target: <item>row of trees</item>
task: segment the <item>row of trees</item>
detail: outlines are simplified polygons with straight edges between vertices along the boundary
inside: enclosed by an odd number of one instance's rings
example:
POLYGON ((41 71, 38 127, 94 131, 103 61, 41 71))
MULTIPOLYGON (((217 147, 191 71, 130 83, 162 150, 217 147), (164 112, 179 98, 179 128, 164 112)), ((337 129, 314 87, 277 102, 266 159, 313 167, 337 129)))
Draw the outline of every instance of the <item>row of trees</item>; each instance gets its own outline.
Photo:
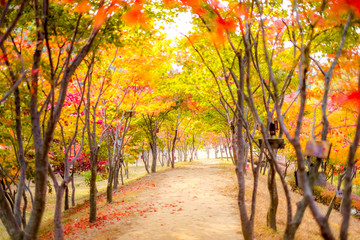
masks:
POLYGON ((239 187, 238 200, 243 235, 245 239, 253 239, 258 179, 262 161, 269 161, 268 187, 271 201, 267 217, 268 226, 276 230, 276 216, 278 201, 275 175, 279 176, 286 197, 287 209, 287 218, 284 239, 293 239, 303 217, 305 209, 309 207, 325 239, 335 239, 328 222, 328 215, 323 215, 318 209, 312 196, 313 185, 323 160, 318 158, 308 162, 303 153, 304 145, 308 139, 327 140, 334 143, 329 166, 342 165, 344 169, 342 177, 345 181, 342 208, 343 219, 341 227, 340 239, 347 239, 350 216, 352 183, 357 169, 356 165, 358 156, 357 149, 359 138, 358 98, 359 94, 358 45, 358 23, 359 5, 352 1, 261 1, 209 1, 205 3, 196 1, 188 4, 193 13, 197 28, 195 32, 184 39, 184 45, 190 46, 191 61, 195 61, 208 72, 204 76, 204 83, 212 79, 213 84, 200 87, 204 95, 208 95, 212 105, 227 124, 233 148, 239 187), (288 142, 287 152, 296 162, 300 182, 304 195, 303 200, 297 203, 297 209, 293 209, 288 185, 277 161, 277 151, 272 149, 268 141, 270 124, 276 117, 281 125, 278 138, 285 136, 288 142), (245 167, 249 159, 254 180, 250 209, 245 205, 245 167), (263 139, 262 144, 257 141, 258 137, 263 139))
POLYGON ((98 172, 106 172, 108 177, 107 192, 107 201, 111 203, 113 190, 119 184, 118 175, 150 147, 153 159, 150 172, 156 172, 158 148, 167 149, 171 166, 175 167, 175 152, 177 148, 184 154, 183 159, 193 160, 197 151, 208 140, 204 132, 210 123, 205 124, 198 111, 209 111, 207 107, 201 107, 193 97, 194 92, 185 80, 185 74, 173 70, 173 65, 184 57, 170 55, 174 48, 168 48, 169 43, 159 29, 146 25, 140 27, 137 23, 143 20, 143 11, 149 17, 160 18, 153 7, 136 1, 131 3, 84 1, 76 3, 40 1, 9 1, 1 6, 2 14, 0 21, 2 34, 0 42, 2 52, 1 79, 1 158, 0 217, 11 239, 37 239, 45 204, 48 187, 52 185, 56 194, 56 203, 54 219, 55 239, 64 239, 62 223, 62 203, 65 194, 65 209, 69 209, 69 183, 73 186, 72 205, 75 204, 74 176, 81 171, 90 171, 90 222, 96 221, 96 181, 98 172), (29 218, 26 214, 30 200, 32 206, 29 218), (31 190, 30 185, 35 185, 35 191, 31 190))

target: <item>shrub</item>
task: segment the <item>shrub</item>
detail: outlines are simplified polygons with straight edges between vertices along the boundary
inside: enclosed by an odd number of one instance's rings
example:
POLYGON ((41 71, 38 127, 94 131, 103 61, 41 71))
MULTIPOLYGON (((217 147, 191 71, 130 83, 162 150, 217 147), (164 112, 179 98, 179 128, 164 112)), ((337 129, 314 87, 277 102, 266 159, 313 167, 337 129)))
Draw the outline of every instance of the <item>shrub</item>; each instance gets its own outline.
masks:
POLYGON ((356 209, 357 213, 359 213, 360 211, 360 201, 358 200, 353 199, 352 202, 351 207, 355 209, 356 209))
POLYGON ((321 195, 325 190, 323 187, 319 186, 314 186, 313 189, 313 194, 314 196, 316 201, 320 201, 321 203, 321 195))
POLYGON ((296 185, 295 177, 292 177, 288 179, 288 183, 290 186, 292 191, 295 191, 300 189, 299 186, 296 185))
POLYGON ((320 197, 320 201, 325 204, 328 205, 330 204, 333 197, 334 197, 335 193, 334 191, 325 190, 321 193, 320 197))

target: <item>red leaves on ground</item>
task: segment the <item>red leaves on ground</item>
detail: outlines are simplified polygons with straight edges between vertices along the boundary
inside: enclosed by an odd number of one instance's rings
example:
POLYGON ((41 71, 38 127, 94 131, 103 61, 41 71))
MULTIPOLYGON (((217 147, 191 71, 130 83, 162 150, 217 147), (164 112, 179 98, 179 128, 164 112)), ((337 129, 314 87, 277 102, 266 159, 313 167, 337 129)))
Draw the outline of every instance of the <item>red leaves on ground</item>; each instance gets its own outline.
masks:
MULTIPOLYGON (((65 237, 68 238, 72 238, 69 236, 75 236, 85 232, 90 229, 102 229, 109 224, 114 224, 114 221, 119 221, 129 216, 138 214, 142 216, 146 217, 145 213, 153 212, 157 212, 157 209, 154 203, 140 202, 135 201, 129 202, 123 200, 119 201, 118 199, 130 194, 143 190, 155 187, 155 184, 150 182, 142 182, 138 181, 126 186, 122 186, 119 190, 115 191, 113 195, 114 202, 111 204, 105 204, 101 206, 99 203, 104 203, 106 199, 106 194, 98 195, 98 210, 97 221, 93 223, 89 223, 89 217, 85 217, 78 219, 73 219, 63 225, 65 237)), ((69 210, 64 216, 74 216, 75 213, 88 211, 89 207, 89 202, 87 202, 69 210)), ((44 235, 40 236, 40 239, 53 239, 53 231, 44 235)))

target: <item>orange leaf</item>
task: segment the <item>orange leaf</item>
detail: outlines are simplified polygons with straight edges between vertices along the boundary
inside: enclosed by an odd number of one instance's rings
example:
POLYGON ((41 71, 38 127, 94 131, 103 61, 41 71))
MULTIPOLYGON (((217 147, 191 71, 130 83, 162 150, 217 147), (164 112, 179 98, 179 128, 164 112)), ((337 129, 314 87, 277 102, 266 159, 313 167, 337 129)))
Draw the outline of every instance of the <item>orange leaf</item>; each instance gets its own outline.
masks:
POLYGON ((102 7, 98 10, 98 11, 95 17, 95 21, 94 24, 96 28, 100 28, 103 23, 105 22, 107 14, 106 10, 102 7))
POLYGON ((337 12, 346 11, 350 9, 354 11, 359 17, 360 15, 360 4, 359 0, 333 0, 331 1, 333 4, 332 11, 337 12))
POLYGON ((216 27, 219 29, 217 30, 222 32, 226 31, 235 31, 236 27, 235 21, 231 20, 226 20, 219 16, 216 20, 216 27))
POLYGON ((146 18, 144 17, 143 8, 143 7, 139 5, 135 5, 123 16, 123 20, 125 21, 127 25, 134 25, 139 24, 137 23, 143 24, 146 22, 146 18))
POLYGON ((166 6, 171 7, 175 5, 176 3, 176 1, 174 0, 163 0, 163 1, 166 6))
POLYGON ((347 97, 347 98, 346 102, 352 104, 354 104, 359 110, 360 108, 360 91, 358 90, 356 91, 354 91, 350 93, 347 97))
POLYGON ((78 4, 75 8, 75 11, 79 13, 83 13, 88 11, 90 9, 90 5, 87 0, 82 1, 79 5, 78 4))
POLYGON ((354 13, 360 14, 360 1, 358 0, 345 0, 345 3, 351 8, 356 12, 354 13))

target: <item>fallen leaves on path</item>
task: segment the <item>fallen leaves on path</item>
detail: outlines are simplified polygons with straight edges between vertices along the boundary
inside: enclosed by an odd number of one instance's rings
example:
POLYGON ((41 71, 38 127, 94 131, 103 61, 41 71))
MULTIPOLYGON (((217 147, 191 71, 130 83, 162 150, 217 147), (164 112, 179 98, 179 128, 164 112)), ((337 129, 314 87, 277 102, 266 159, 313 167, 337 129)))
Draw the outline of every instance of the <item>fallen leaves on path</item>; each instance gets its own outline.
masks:
MULTIPOLYGON (((118 190, 114 192, 113 197, 114 201, 110 204, 106 203, 106 194, 102 194, 98 196, 97 222, 91 223, 89 221, 89 215, 88 211, 89 207, 89 202, 87 201, 77 206, 64 214, 64 221, 63 225, 65 238, 75 239, 84 232, 86 233, 89 229, 96 229, 100 230, 110 224, 128 217, 131 215, 138 215, 146 217, 145 213, 156 212, 157 210, 154 203, 152 203, 141 201, 129 201, 121 200, 140 191, 153 188, 157 185, 151 182, 138 181, 126 186, 123 186, 118 190), (81 217, 86 214, 86 217, 75 218, 71 216, 79 212, 81 217)), ((40 236, 40 239, 54 239, 54 230, 40 236)))

